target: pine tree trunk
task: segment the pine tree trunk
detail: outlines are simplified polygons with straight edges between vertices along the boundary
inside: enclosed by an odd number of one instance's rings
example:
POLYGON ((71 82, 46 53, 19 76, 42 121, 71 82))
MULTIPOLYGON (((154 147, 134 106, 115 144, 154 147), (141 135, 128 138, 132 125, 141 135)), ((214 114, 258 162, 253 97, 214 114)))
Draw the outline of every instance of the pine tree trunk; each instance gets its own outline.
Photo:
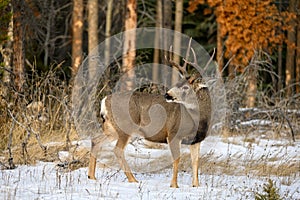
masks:
POLYGON ((23 21, 24 17, 23 15, 24 11, 24 4, 25 6, 24 0, 22 0, 14 1, 16 0, 12 1, 13 11, 13 71, 15 76, 14 81, 15 86, 18 91, 21 92, 23 91, 23 85, 25 82, 25 75, 24 77, 25 69, 25 49, 24 44, 25 46, 24 25, 23 21))
POLYGON ((73 0, 73 4, 72 23, 72 72, 73 76, 75 76, 82 61, 82 45, 83 25, 83 0, 73 0))
MULTIPOLYGON (((182 25, 183 7, 183 0, 176 0, 175 20, 175 25, 174 30, 180 33, 182 32, 182 25)), ((174 62, 180 64, 180 57, 181 41, 181 36, 177 37, 175 37, 179 35, 174 34, 174 52, 178 52, 180 54, 174 54, 173 57, 174 62)), ((172 70, 172 85, 173 85, 178 82, 178 74, 177 70, 173 69, 172 70)))
POLYGON ((136 31, 134 30, 137 26, 137 16, 136 9, 137 7, 136 0, 127 0, 126 11, 125 23, 124 44, 123 55, 122 62, 123 60, 123 65, 122 69, 125 74, 126 72, 128 76, 128 80, 126 80, 126 84, 125 89, 129 90, 134 88, 134 84, 132 80, 134 76, 134 70, 136 51, 136 44, 135 46, 136 40, 136 31))
MULTIPOLYGON (((295 49, 292 45, 296 43, 296 21, 294 20, 293 19, 290 23, 292 30, 289 30, 288 33, 288 42, 287 46, 286 63, 286 71, 285 69, 286 74, 285 85, 286 83, 287 91, 286 96, 289 97, 293 94, 293 87, 292 85, 294 81, 295 69, 294 71, 295 63, 295 49)), ((289 3, 289 12, 294 13, 295 13, 296 0, 290 0, 289 3)))

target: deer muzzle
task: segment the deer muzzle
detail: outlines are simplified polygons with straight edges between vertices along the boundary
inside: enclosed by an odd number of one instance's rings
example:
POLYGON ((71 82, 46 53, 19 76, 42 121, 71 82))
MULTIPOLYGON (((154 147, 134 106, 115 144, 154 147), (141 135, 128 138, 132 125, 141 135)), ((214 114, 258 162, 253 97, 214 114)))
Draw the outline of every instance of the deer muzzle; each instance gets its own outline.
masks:
POLYGON ((164 96, 167 101, 174 101, 174 97, 169 94, 170 93, 165 93, 165 95, 164 96))

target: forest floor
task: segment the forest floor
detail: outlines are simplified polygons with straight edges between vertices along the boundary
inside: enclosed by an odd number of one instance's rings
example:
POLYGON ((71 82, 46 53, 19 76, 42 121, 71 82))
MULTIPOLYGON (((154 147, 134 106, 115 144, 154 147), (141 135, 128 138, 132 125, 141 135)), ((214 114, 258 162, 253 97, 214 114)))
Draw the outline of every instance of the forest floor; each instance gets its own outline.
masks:
MULTIPOLYGON (((124 174, 119 168, 112 151, 113 144, 106 145, 102 148, 101 155, 98 161, 96 173, 97 180, 88 180, 87 175, 87 167, 80 167, 72 171, 67 167, 63 167, 64 157, 66 161, 70 155, 68 151, 59 151, 60 162, 55 161, 51 162, 39 161, 34 164, 18 165, 15 170, 0 170, 0 199, 77 199, 187 199, 254 199, 256 193, 264 194, 263 188, 271 178, 281 197, 285 199, 300 199, 300 142, 297 138, 295 143, 288 138, 275 139, 263 134, 250 137, 234 136, 227 137, 215 136, 209 136, 201 143, 200 176, 200 187, 191 188, 192 176, 188 146, 182 145, 182 155, 178 180, 179 188, 174 189, 169 187, 172 174, 172 168, 170 154, 167 145, 153 145, 137 138, 126 147, 126 157, 139 183, 128 183, 124 174)), ((84 149, 89 147, 89 141, 76 141, 78 148, 84 149)))

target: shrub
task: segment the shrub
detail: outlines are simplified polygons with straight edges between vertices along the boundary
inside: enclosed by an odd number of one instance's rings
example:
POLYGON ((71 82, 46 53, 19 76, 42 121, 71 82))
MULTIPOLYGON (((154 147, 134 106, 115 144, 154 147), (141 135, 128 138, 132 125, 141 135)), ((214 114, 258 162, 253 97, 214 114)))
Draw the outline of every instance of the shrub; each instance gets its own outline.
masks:
POLYGON ((279 193, 278 190, 274 184, 274 182, 270 179, 269 178, 268 183, 264 184, 263 191, 263 193, 262 194, 258 193, 255 194, 255 200, 281 200, 284 198, 281 198, 279 193))

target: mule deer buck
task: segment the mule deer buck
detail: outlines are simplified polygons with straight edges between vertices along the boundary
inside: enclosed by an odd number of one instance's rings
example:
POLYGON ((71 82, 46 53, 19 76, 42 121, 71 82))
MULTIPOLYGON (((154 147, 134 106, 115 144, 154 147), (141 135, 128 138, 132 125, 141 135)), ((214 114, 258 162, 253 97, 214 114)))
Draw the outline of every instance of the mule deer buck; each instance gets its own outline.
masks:
POLYGON ((124 92, 116 93, 105 97, 101 102, 101 112, 103 135, 92 138, 92 143, 88 174, 89 179, 95 179, 96 158, 100 146, 109 138, 117 141, 114 151, 115 156, 117 157, 121 168, 125 173, 129 182, 137 182, 128 165, 125 159, 124 150, 131 137, 134 133, 139 135, 152 142, 163 143, 168 143, 171 153, 173 161, 173 175, 170 187, 178 187, 177 180, 178 168, 180 157, 180 148, 181 144, 186 144, 190 145, 193 175, 192 184, 193 188, 199 186, 198 171, 200 143, 206 136, 210 122, 211 112, 211 101, 208 89, 203 80, 201 74, 189 75, 186 69, 186 65, 189 64, 196 67, 196 57, 194 54, 194 63, 189 63, 185 61, 183 68, 172 61, 169 63, 180 72, 183 77, 179 82, 164 95, 143 93, 139 92, 128 93, 124 92), (151 110, 153 105, 161 105, 165 112, 165 115, 155 115, 155 111, 151 110), (128 109, 127 113, 122 108, 125 104, 118 102, 113 103, 113 99, 120 101, 128 98, 128 109), (135 127, 125 127, 131 124, 130 120, 134 121, 135 127), (155 128, 147 128, 148 123, 153 123, 155 128))

